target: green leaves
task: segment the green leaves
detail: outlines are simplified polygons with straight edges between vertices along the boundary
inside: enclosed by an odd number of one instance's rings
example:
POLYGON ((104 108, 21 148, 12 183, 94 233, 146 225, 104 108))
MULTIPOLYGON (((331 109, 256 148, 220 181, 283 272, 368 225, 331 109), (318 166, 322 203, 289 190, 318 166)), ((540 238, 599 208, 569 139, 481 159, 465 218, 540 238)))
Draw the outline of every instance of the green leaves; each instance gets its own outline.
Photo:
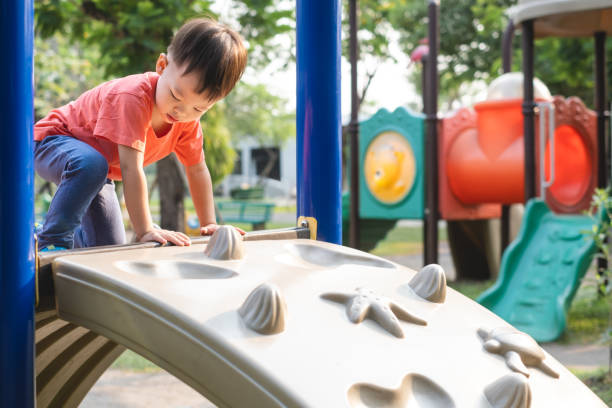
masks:
MULTIPOLYGON (((439 23, 440 29, 440 57, 439 62, 441 95, 447 99, 456 99, 460 95, 461 87, 476 80, 490 81, 501 74, 501 45, 502 35, 508 23, 506 12, 509 7, 515 4, 515 0, 456 0, 441 2, 439 23)), ((535 40, 535 74, 548 86, 552 93, 567 96, 578 96, 587 104, 592 106, 593 96, 593 39, 549 38, 535 40)), ((401 47, 407 55, 417 46, 419 40, 427 36, 427 2, 419 0, 393 0, 393 6, 387 13, 389 20, 401 36, 401 47)), ((513 59, 512 70, 521 71, 520 30, 517 30, 513 44, 513 59)), ((612 77, 612 61, 608 58, 607 69, 608 77, 612 77)), ((607 48, 608 55, 612 50, 612 43, 608 41, 607 48)))
POLYGON ((123 76, 153 69, 157 55, 165 51, 174 31, 186 20, 196 15, 195 6, 208 11, 209 2, 200 0, 181 1, 177 0, 77 0, 64 1, 54 0, 41 0, 36 2, 36 32, 45 39, 57 31, 64 30, 70 39, 82 47, 99 49, 101 53, 100 61, 105 70, 105 77, 123 76))
POLYGON ((99 57, 96 49, 82 49, 70 43, 66 37, 58 33, 44 40, 39 37, 35 38, 34 75, 36 92, 34 101, 35 111, 35 116, 37 120, 44 116, 51 110, 67 103, 71 100, 76 99, 80 94, 102 82, 103 72, 100 66, 92 63, 99 57))
POLYGON ((201 123, 204 136, 204 149, 206 160, 212 179, 213 185, 216 185, 232 172, 234 165, 236 154, 231 145, 231 140, 230 133, 227 127, 227 122, 225 116, 225 107, 223 103, 217 103, 215 107, 206 113, 201 123))
POLYGON ((295 136, 295 112, 288 111, 286 107, 287 100, 269 93, 264 85, 251 85, 242 81, 228 96, 225 101, 227 106, 226 113, 229 128, 235 141, 245 137, 253 137, 263 146, 282 146, 284 141, 295 136))

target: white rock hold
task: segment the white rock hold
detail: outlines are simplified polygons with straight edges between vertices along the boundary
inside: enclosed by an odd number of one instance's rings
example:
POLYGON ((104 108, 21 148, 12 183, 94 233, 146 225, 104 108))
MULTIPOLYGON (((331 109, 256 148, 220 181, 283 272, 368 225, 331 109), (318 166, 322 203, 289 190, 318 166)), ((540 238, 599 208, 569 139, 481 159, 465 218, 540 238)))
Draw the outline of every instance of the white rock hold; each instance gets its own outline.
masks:
POLYGON ((287 311, 286 303, 277 286, 267 283, 263 283, 252 291, 238 311, 244 323, 251 329, 261 334, 267 335, 280 333, 284 330, 287 311))
POLYGON ((486 387, 484 393, 487 400, 492 408, 529 408, 531 405, 531 391, 527 379, 522 374, 512 373, 502 377, 490 384, 486 387))
POLYGON ((208 257, 219 260, 238 260, 243 258, 244 256, 243 240, 241 235, 234 227, 226 225, 222 225, 214 232, 207 245, 204 252, 208 257))
POLYGON ((421 269, 413 278, 409 283, 409 285, 415 292, 419 296, 431 302, 440 303, 444 303, 446 296, 446 278, 443 268, 437 264, 429 264, 421 269))

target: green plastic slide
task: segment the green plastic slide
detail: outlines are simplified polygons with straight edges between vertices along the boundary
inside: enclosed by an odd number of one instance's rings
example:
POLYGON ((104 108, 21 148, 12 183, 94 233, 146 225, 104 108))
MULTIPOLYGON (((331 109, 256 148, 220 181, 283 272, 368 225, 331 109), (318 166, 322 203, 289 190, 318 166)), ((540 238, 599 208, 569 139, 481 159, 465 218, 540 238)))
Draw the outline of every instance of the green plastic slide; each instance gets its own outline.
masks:
POLYGON ((543 201, 536 199, 528 202, 518 238, 508 247, 503 256, 499 277, 495 284, 481 295, 477 301, 520 330, 529 334, 538 341, 544 342, 556 340, 566 328, 566 313, 582 278, 585 274, 596 251, 595 243, 584 232, 591 230, 596 220, 586 215, 558 215, 553 213, 543 201))

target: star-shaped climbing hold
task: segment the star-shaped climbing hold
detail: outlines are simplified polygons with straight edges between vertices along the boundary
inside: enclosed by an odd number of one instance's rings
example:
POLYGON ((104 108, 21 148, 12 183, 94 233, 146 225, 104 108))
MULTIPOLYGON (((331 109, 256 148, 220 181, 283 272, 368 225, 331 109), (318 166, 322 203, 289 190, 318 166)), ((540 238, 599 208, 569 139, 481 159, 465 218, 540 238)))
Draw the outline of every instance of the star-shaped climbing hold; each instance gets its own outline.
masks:
POLYGON ((324 299, 347 305, 346 313, 350 321, 354 323, 361 323, 365 318, 369 318, 373 320, 396 337, 403 338, 404 334, 399 323, 398 319, 420 325, 427 325, 426 321, 413 315, 386 297, 376 295, 373 291, 363 288, 357 288, 353 294, 341 293, 327 293, 320 295, 324 299))

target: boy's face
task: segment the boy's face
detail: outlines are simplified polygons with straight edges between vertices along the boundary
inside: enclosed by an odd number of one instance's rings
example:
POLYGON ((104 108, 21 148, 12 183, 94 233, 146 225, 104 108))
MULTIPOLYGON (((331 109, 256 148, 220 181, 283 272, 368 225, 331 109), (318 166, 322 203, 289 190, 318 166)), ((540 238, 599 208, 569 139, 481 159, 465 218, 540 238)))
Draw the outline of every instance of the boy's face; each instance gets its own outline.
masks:
POLYGON ((197 120, 217 102, 217 100, 211 100, 204 94, 199 94, 195 92, 199 85, 197 75, 195 72, 183 75, 184 67, 180 67, 164 54, 160 54, 156 64, 156 71, 160 76, 157 85, 155 96, 155 101, 157 109, 163 121, 170 124, 176 122, 187 122, 197 120))

